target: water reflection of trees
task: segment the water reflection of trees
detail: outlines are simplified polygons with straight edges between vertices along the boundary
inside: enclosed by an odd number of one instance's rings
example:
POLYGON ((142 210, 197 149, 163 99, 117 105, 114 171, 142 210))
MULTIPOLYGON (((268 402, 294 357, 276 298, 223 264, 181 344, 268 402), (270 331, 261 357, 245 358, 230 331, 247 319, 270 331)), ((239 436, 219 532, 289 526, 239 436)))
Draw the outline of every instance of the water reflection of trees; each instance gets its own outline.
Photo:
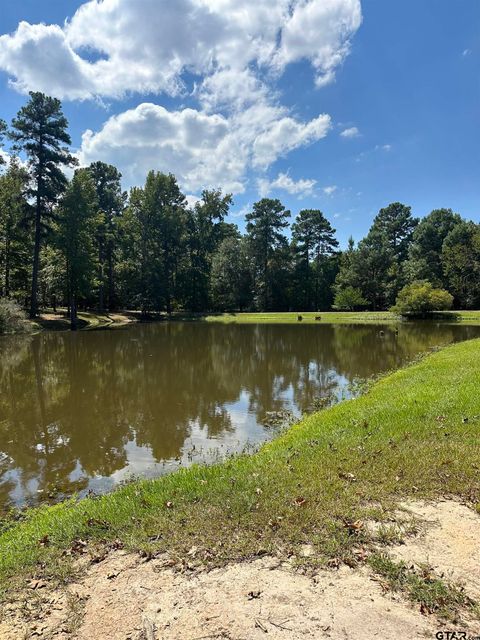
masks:
POLYGON ((43 334, 27 338, 0 339, 0 453, 0 472, 5 476, 0 482, 0 502, 4 504, 13 489, 25 494, 57 484, 68 493, 85 488, 91 475, 109 476, 126 466, 127 461, 126 444, 135 438, 137 445, 150 447, 155 460, 170 459, 179 455, 195 424, 210 439, 234 430, 227 406, 238 401, 243 392, 248 397, 249 409, 261 421, 266 412, 282 410, 289 401, 302 411, 311 405, 315 397, 336 390, 339 378, 363 377, 393 368, 422 350, 463 337, 478 335, 476 327, 437 325, 402 325, 397 336, 393 328, 368 326, 318 325, 260 325, 159 324, 135 327, 125 331, 70 334, 43 334), (13 469, 18 471, 7 479, 6 472, 13 469))

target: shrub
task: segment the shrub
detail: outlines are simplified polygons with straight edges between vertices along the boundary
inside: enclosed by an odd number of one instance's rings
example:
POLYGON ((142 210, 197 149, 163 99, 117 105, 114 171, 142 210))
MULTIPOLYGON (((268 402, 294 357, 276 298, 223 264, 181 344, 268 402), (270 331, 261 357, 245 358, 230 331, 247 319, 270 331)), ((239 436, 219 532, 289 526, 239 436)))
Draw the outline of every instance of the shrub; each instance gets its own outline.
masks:
POLYGON ((390 310, 401 315, 411 315, 426 316, 434 311, 444 311, 452 308, 453 302, 453 297, 447 290, 435 288, 429 281, 417 281, 404 287, 398 294, 395 306, 390 310))
POLYGON ((351 286, 348 286, 337 290, 334 301, 333 308, 339 310, 345 310, 349 311, 354 310, 360 307, 364 307, 368 305, 368 301, 364 299, 360 290, 351 286))
POLYGON ((24 312, 16 302, 12 300, 3 298, 4 299, 0 299, 0 334, 11 333, 18 333, 26 331, 28 328, 28 323, 24 312))

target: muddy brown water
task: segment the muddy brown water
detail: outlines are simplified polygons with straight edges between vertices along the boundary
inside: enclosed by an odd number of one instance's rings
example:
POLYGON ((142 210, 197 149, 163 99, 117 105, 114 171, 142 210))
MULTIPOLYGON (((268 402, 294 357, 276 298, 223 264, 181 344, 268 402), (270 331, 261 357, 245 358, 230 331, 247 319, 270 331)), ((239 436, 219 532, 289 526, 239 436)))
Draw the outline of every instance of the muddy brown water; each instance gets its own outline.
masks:
POLYGON ((310 408, 318 397, 333 394, 338 398, 350 396, 350 382, 398 367, 432 347, 480 336, 480 327, 426 323, 400 325, 397 336, 394 326, 366 325, 231 325, 200 323, 168 323, 130 326, 123 330, 71 333, 44 333, 28 337, 0 337, 0 509, 58 499, 76 493, 103 492, 132 477, 155 477, 192 462, 210 462, 227 454, 250 448, 274 436, 275 429, 265 424, 270 412, 290 411, 297 417, 310 408))

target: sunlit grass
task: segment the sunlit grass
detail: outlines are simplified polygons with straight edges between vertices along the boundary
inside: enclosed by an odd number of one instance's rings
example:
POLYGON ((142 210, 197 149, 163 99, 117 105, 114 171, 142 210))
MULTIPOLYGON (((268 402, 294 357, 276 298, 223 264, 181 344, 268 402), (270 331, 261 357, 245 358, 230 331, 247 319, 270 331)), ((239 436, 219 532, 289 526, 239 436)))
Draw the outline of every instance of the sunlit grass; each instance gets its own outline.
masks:
MULTIPOLYGON (((401 322, 401 318, 390 312, 386 311, 372 312, 368 311, 362 312, 300 312, 230 313, 206 315, 205 319, 210 322, 237 323, 301 323, 362 324, 392 324, 401 322)), ((460 311, 443 313, 442 322, 458 322, 470 324, 480 324, 480 311, 460 311)))
POLYGON ((404 562, 395 562, 388 555, 376 553, 371 555, 369 559, 369 565, 379 576, 383 577, 389 589, 396 592, 403 592, 411 601, 420 605, 423 613, 434 613, 442 618, 449 619, 453 622, 457 622, 462 611, 465 610, 474 615, 478 615, 478 606, 462 589, 450 584, 432 572, 431 568, 427 565, 418 567, 407 566, 404 562))

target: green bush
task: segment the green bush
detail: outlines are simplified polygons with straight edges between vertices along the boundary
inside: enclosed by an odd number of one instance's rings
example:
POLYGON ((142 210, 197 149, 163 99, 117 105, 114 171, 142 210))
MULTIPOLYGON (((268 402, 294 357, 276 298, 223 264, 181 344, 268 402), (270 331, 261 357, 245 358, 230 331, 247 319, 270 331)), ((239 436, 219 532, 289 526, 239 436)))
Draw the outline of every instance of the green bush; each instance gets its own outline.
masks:
POLYGON ((333 308, 337 310, 346 311, 351 311, 368 305, 368 301, 364 299, 360 290, 351 286, 337 289, 334 301, 333 308))
POLYGON ((28 323, 24 312, 16 302, 9 299, 4 298, 0 300, 0 334, 25 332, 28 328, 28 323))
POLYGON ((398 294, 395 306, 391 308, 392 312, 402 315, 410 315, 425 316, 435 311, 443 311, 451 309, 453 304, 453 297, 447 290, 435 288, 429 281, 417 281, 404 287, 398 294))

